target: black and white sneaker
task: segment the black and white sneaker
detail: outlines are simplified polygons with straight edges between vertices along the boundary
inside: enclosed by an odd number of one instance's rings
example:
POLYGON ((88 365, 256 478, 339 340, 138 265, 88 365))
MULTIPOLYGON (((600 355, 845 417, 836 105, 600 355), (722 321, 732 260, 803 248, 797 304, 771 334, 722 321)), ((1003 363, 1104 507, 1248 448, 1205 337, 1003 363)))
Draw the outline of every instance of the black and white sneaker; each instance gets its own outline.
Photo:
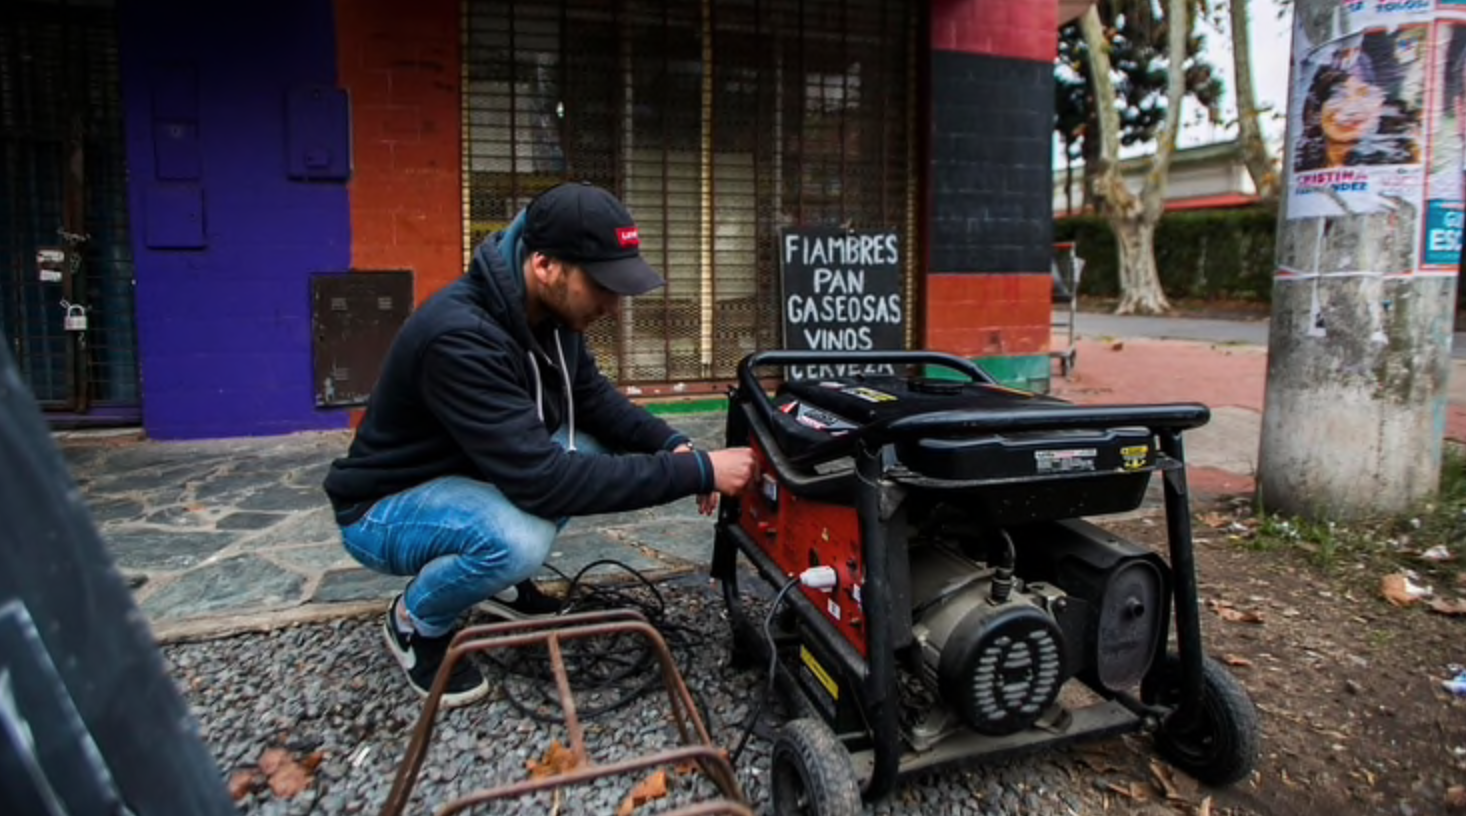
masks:
MULTIPOLYGON (((388 648, 406 673, 409 684, 420 695, 425 697, 430 693, 437 674, 455 633, 451 632, 440 637, 428 638, 413 632, 403 633, 397 623, 397 611, 403 595, 399 594, 392 601, 383 620, 383 634, 388 648)), ((441 704, 446 708, 466 705, 482 698, 489 692, 489 685, 477 667, 465 656, 454 665, 441 698, 441 704)))
POLYGON ((485 600, 479 606, 483 611, 508 620, 526 620, 552 617, 560 612, 563 606, 563 602, 541 591, 532 580, 524 580, 485 600))

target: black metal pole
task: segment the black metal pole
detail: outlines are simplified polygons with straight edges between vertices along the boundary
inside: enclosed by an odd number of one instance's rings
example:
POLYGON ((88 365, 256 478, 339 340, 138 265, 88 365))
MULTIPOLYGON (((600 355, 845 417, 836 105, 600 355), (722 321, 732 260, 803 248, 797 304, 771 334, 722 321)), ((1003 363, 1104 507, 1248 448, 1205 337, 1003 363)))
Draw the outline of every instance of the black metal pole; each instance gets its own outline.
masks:
POLYGON ((867 801, 876 801, 890 793, 896 782, 902 746, 899 731, 894 649, 892 643, 890 604, 893 598, 888 572, 889 554, 880 512, 883 492, 882 481, 881 446, 861 445, 856 455, 857 489, 857 510, 865 571, 864 601, 867 629, 867 673, 864 696, 873 734, 874 768, 862 794, 867 801))
POLYGON ((1183 444, 1179 431, 1167 429, 1159 431, 1161 452, 1183 465, 1166 471, 1163 480, 1164 501, 1170 558, 1175 588, 1174 592, 1178 648, 1181 666, 1180 705, 1166 724, 1168 728, 1184 730, 1193 725, 1200 710, 1203 652, 1199 612, 1199 602, 1183 444))

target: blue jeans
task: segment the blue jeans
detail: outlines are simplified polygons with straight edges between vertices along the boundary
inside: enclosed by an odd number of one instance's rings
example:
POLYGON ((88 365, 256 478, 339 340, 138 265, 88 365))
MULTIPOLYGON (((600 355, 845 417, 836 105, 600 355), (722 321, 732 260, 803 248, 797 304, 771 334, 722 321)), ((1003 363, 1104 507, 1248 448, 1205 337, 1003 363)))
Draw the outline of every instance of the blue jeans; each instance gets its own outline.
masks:
MULTIPOLYGON (((565 519, 550 521, 520 510, 495 485, 462 476, 445 476, 380 500, 361 518, 341 531, 346 551, 365 567, 381 573, 415 576, 406 590, 405 605, 414 626, 424 636, 435 637, 450 633, 460 615, 472 606, 535 574, 544 562, 565 519)), ((605 453, 605 449, 593 439, 577 433, 577 450, 589 454, 605 453)), ((564 429, 553 436, 560 445, 566 445, 564 429)))

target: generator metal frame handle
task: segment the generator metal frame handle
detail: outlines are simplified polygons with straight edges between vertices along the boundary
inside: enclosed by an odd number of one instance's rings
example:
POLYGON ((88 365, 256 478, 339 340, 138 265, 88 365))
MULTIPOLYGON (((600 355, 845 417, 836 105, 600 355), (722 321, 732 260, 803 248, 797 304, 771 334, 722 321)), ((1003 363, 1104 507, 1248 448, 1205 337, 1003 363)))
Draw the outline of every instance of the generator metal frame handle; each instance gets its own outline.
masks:
POLYGON ((868 365, 885 364, 906 365, 925 364, 942 366, 966 375, 976 383, 997 384, 995 379, 971 360, 948 353, 924 350, 910 351, 901 350, 881 351, 816 351, 779 349, 754 352, 744 357, 738 365, 738 376, 743 386, 756 392, 760 386, 753 372, 756 368, 767 366, 806 364, 847 365, 855 364, 868 365))
MULTIPOLYGON (((934 411, 872 422, 817 444, 802 453, 786 454, 786 463, 797 468, 805 468, 853 454, 861 444, 877 447, 918 437, 936 437, 1060 430, 1097 430, 1123 426, 1142 426, 1155 433, 1189 430, 1209 423, 1210 409, 1201 403, 1165 403, 1161 404, 1083 406, 981 410, 963 409, 934 411)), ((940 352, 854 352, 768 351, 750 354, 739 363, 739 379, 763 419, 772 426, 775 410, 760 387, 753 370, 762 366, 798 364, 847 364, 854 363, 939 364, 968 375, 974 382, 995 386, 995 381, 975 364, 963 358, 940 352)))

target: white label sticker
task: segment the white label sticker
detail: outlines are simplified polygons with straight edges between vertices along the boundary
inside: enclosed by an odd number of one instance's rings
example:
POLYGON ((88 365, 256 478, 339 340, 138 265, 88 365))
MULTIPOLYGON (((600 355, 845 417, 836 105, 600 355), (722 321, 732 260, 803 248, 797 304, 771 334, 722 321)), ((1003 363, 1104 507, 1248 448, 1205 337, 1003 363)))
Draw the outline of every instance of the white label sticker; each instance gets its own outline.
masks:
POLYGON ((841 619, 841 614, 839 606, 834 599, 829 599, 827 602, 827 609, 831 617, 838 621, 841 619))
POLYGON ((1039 473, 1059 473, 1095 470, 1096 449, 1069 449, 1065 450, 1041 450, 1034 453, 1036 468, 1039 473))

